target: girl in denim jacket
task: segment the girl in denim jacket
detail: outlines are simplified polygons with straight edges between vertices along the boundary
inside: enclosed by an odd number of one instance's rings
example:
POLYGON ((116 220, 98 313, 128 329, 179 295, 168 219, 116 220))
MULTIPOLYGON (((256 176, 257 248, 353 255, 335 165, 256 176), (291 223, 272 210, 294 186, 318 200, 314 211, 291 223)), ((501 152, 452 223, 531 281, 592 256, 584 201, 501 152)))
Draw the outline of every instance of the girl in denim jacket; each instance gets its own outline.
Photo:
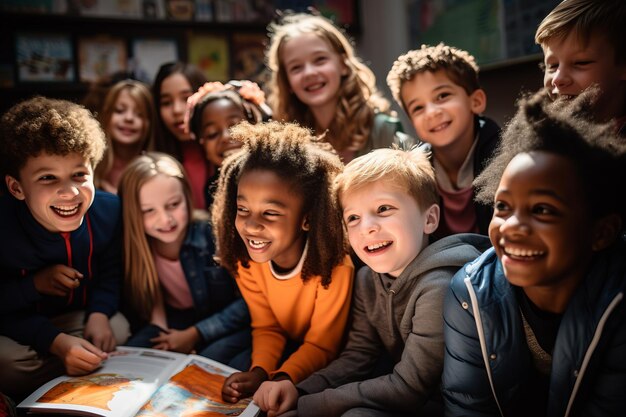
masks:
POLYGON ((250 320, 246 303, 238 296, 236 284, 227 271, 216 264, 213 258, 215 250, 209 221, 192 213, 191 192, 181 164, 172 157, 161 153, 148 153, 139 157, 129 165, 122 176, 119 192, 122 199, 124 226, 125 303, 129 314, 139 329, 129 340, 128 345, 188 353, 196 351, 200 354, 225 363, 250 345, 250 320))

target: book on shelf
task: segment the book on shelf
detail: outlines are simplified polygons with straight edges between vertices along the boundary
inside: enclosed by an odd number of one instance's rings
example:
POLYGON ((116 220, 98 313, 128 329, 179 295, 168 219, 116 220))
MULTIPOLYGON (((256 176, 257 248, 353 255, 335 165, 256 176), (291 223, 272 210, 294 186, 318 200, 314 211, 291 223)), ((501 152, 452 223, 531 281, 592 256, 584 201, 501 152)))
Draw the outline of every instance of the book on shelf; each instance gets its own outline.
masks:
POLYGON ((260 414, 259 408, 248 398, 234 404, 223 402, 221 398, 221 389, 225 378, 236 370, 218 362, 196 355, 189 355, 153 349, 125 347, 117 348, 97 371, 84 376, 61 376, 43 385, 18 405, 18 409, 30 413, 38 413, 89 416, 120 417, 145 416, 171 417, 176 416, 231 416, 252 417, 260 414))

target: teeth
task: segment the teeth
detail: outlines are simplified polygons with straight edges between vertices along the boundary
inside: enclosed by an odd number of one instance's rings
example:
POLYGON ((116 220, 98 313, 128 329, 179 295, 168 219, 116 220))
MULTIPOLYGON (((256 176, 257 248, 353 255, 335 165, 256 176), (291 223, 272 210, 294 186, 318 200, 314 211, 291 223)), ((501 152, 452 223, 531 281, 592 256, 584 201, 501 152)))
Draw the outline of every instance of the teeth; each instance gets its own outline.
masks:
POLYGON ((366 246, 368 251, 373 251, 389 245, 393 242, 390 241, 386 241, 382 242, 366 246))
POLYGON ((319 89, 323 87, 323 83, 319 83, 307 87, 306 90, 309 91, 314 91, 319 89))
POLYGON ((52 209, 58 214, 62 216, 71 216, 77 213, 79 208, 80 204, 75 204, 77 205, 69 206, 52 206, 52 209))
POLYGON ((436 132, 441 130, 445 128, 449 125, 449 122, 445 122, 445 123, 439 125, 432 129, 433 132, 436 132))
POLYGON ((520 257, 529 257, 540 256, 544 254, 546 252, 542 251, 525 249, 513 248, 504 247, 504 250, 507 254, 520 257))
POLYGON ((249 239, 249 244, 252 248, 256 249, 260 249, 265 247, 266 246, 271 242, 267 241, 257 241, 249 239))

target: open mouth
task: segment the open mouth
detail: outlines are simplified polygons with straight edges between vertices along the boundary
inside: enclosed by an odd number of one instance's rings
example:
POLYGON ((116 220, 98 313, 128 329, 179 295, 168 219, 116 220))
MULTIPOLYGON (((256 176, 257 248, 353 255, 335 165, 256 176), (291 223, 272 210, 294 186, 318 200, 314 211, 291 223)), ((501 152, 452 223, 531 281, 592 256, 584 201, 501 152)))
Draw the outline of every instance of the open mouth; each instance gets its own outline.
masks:
POLYGON ((434 132, 438 132, 445 129, 446 128, 452 123, 448 121, 440 124, 436 126, 429 131, 434 132))
POLYGON ((368 253, 375 253, 380 251, 390 246, 393 242, 391 241, 385 241, 381 242, 369 245, 365 248, 368 253))
POLYGON ((250 247, 254 249, 262 249, 269 245, 270 243, 270 241, 262 241, 249 239, 248 242, 250 247))
POLYGON ((545 255, 545 251, 533 250, 529 249, 517 248, 502 246, 503 253, 512 259, 519 260, 532 260, 540 257, 545 255))
POLYGON ((175 225, 165 229, 162 228, 157 230, 161 233, 170 233, 176 230, 177 228, 177 226, 175 225))
POLYGON ((319 83, 313 84, 309 86, 305 87, 305 91, 310 92, 315 92, 321 89, 325 86, 325 83, 321 82, 319 83))
POLYGON ((77 214, 82 203, 79 203, 74 205, 68 206, 51 206, 51 209, 58 215, 62 217, 71 217, 77 214))

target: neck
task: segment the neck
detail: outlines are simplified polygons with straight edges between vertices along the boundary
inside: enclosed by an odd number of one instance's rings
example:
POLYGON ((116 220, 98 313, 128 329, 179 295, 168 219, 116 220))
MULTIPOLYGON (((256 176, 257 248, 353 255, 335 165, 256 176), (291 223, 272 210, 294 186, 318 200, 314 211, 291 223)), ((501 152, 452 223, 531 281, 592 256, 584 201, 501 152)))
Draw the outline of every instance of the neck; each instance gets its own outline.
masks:
POLYGON ((321 134, 328 129, 335 116, 337 109, 337 104, 335 101, 334 103, 330 103, 323 106, 310 108, 312 114, 315 120, 315 129, 317 134, 321 134))
POLYGON ((456 140, 447 146, 439 148, 433 147, 433 155, 443 168, 454 187, 457 187, 458 174, 474 142, 475 132, 474 128, 463 134, 463 137, 456 140))
POLYGON ((180 235, 175 242, 167 243, 161 241, 156 239, 151 239, 151 245, 154 251, 159 255, 167 259, 172 260, 178 260, 183 242, 186 236, 186 229, 180 235))
POLYGON ((142 146, 140 142, 133 144, 121 144, 113 142, 114 159, 127 163, 134 159, 134 158, 140 154, 142 146))
POLYGON ((558 314, 564 313, 573 295, 583 278, 583 274, 578 274, 578 276, 547 286, 540 286, 528 287, 522 288, 526 295, 536 307, 543 311, 558 314))

